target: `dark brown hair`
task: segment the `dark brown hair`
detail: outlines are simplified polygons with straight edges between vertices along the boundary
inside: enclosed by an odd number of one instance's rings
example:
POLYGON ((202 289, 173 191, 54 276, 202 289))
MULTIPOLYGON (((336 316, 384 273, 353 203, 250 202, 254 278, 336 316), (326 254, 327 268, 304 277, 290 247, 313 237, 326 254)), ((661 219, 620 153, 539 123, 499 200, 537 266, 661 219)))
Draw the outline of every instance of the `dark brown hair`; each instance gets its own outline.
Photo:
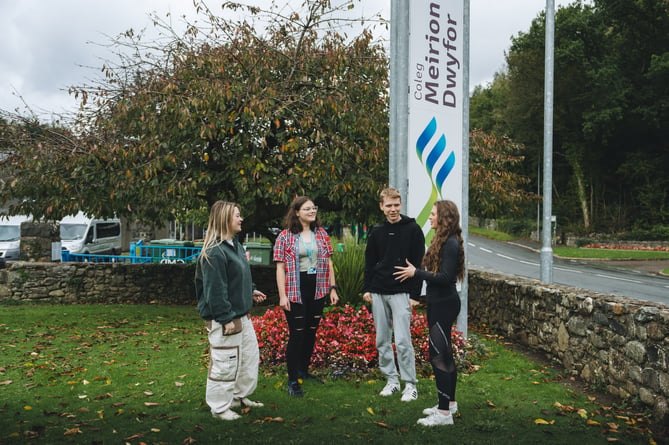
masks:
POLYGON ((460 217, 458 209, 454 202, 447 200, 435 201, 435 205, 437 217, 437 223, 433 237, 422 262, 422 266, 425 270, 430 271, 435 273, 439 271, 441 260, 441 252, 448 238, 455 235, 459 245, 459 253, 456 268, 457 279, 461 281, 464 277, 464 248, 462 234, 462 230, 459 223, 460 217))
MULTIPOLYGON (((297 213, 305 203, 311 201, 313 204, 313 200, 307 196, 299 196, 294 198, 289 207, 285 219, 285 228, 294 233, 298 233, 302 232, 302 225, 297 214, 297 213)), ((317 215, 316 218, 310 225, 312 230, 314 230, 318 227, 320 227, 320 222, 317 215)))

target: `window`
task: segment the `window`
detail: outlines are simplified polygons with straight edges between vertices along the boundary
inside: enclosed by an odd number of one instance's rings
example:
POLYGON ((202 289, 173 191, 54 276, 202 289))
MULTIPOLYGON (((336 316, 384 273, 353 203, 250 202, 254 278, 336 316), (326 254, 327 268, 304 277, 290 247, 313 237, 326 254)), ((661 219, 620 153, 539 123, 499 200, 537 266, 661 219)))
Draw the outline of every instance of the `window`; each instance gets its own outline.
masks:
POLYGON ((116 237, 120 235, 120 224, 117 222, 112 222, 110 223, 98 223, 96 226, 97 238, 105 238, 116 237))

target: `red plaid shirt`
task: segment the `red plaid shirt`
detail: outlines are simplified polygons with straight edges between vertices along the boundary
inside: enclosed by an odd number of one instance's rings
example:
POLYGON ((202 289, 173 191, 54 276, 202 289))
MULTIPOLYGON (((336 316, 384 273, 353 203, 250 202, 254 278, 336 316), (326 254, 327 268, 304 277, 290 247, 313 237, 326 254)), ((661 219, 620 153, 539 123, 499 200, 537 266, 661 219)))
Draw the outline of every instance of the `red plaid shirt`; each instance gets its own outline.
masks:
MULTIPOLYGON (((286 280, 286 293, 290 302, 297 303, 302 303, 300 292, 299 261, 299 234, 295 234, 287 230, 283 230, 278 236, 274 245, 273 258, 274 262, 283 262, 285 266, 286 280)), ((329 259, 333 252, 328 233, 324 229, 319 227, 315 231, 315 235, 317 246, 316 283, 316 288, 315 299, 320 299, 328 295, 330 286, 329 259)))

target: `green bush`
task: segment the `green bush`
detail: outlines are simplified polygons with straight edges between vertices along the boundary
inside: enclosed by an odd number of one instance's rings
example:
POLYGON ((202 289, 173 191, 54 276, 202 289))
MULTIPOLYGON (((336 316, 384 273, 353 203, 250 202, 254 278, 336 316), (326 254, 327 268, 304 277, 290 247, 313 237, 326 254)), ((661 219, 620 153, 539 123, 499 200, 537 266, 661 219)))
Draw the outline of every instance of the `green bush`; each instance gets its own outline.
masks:
POLYGON ((593 244, 595 242, 593 239, 587 238, 577 238, 575 241, 576 248, 577 247, 581 247, 593 244))
POLYGON ((337 292, 340 299, 340 305, 347 304, 358 307, 362 302, 362 297, 361 293, 363 284, 365 259, 365 243, 359 243, 352 237, 347 237, 342 240, 335 242, 333 259, 336 281, 338 288, 337 292))
POLYGON ((526 219, 521 220, 511 219, 498 219, 497 222, 498 230, 509 234, 521 237, 529 237, 532 232, 537 230, 536 224, 536 220, 526 219))
POLYGON ((622 235, 621 239, 625 240, 644 241, 664 241, 669 240, 669 226, 657 226, 650 229, 642 229, 640 228, 634 229, 622 235))

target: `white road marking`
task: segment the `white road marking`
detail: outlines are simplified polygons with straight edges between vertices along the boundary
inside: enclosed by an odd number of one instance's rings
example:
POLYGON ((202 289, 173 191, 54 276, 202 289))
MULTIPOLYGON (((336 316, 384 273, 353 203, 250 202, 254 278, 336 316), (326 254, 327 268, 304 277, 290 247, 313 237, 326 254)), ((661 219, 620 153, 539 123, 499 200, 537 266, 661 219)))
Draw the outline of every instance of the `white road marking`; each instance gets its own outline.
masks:
POLYGON ((517 261, 514 258, 504 255, 497 253, 496 255, 502 258, 514 261, 517 261))
POLYGON ((633 283, 639 284, 643 283, 641 281, 628 279, 612 276, 601 274, 594 274, 597 276, 604 278, 617 280, 622 281, 632 282, 633 283))

